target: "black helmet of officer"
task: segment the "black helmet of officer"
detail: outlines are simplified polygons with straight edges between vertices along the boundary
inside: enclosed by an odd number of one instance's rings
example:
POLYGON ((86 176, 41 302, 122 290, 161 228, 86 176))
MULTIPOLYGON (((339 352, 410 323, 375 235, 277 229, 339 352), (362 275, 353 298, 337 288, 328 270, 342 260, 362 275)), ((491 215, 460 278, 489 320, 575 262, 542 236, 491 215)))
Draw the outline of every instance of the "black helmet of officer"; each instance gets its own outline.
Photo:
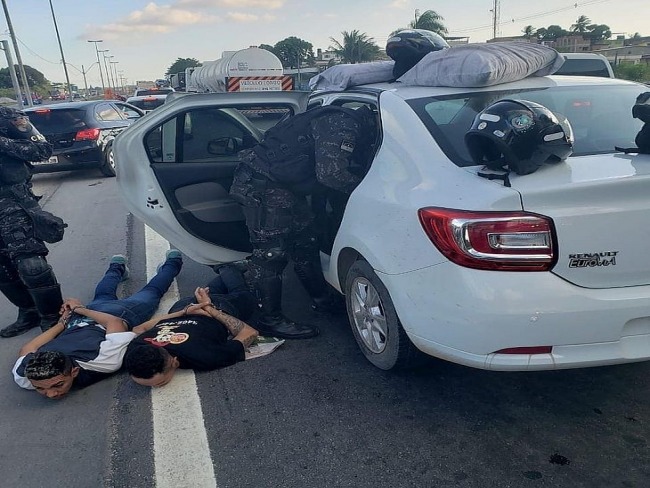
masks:
POLYGON ((30 140, 34 142, 39 142, 46 141, 44 137, 30 122, 28 117, 25 112, 8 107, 0 107, 0 135, 10 139, 25 140, 30 140))
POLYGON ((637 98, 632 110, 632 114, 634 118, 640 119, 643 123, 650 123, 650 92, 645 92, 640 94, 637 98))
POLYGON ((465 141, 473 161, 477 164, 484 165, 491 169, 507 169, 521 175, 529 174, 535 171, 544 163, 564 161, 573 151, 573 132, 567 119, 556 115, 545 107, 537 103, 525 100, 503 99, 487 107, 476 116, 470 129, 465 136, 465 141))
POLYGON ((438 34, 429 30, 419 29, 405 29, 395 33, 387 40, 386 49, 386 54, 395 61, 393 71, 393 75, 396 79, 400 77, 414 66, 427 54, 431 52, 449 48, 448 43, 438 34))

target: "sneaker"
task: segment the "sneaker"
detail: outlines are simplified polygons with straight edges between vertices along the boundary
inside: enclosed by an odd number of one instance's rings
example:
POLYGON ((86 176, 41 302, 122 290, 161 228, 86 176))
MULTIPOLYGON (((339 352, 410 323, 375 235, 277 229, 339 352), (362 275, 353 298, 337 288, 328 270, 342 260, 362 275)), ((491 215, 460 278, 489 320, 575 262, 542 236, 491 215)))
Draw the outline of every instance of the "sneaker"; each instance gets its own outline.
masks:
POLYGON ((113 256, 110 260, 109 266, 112 265, 116 265, 120 269, 122 276, 122 282, 128 279, 130 275, 130 271, 127 265, 127 258, 123 255, 119 254, 113 256))
POLYGON ((178 261, 182 266, 182 255, 180 251, 175 249, 170 249, 166 251, 166 258, 165 262, 162 263, 157 266, 157 272, 160 272, 161 267, 168 261, 171 260, 178 260, 178 261))
POLYGON ((166 259, 182 259, 182 255, 180 251, 175 249, 168 249, 166 253, 166 259))

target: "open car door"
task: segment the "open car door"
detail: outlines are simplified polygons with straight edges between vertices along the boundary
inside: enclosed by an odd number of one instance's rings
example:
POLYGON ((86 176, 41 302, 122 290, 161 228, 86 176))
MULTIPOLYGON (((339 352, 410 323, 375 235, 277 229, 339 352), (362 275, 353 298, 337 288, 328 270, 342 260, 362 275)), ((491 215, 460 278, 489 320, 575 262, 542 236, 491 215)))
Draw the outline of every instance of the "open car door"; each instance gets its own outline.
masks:
POLYGON ((125 131, 115 140, 114 149, 118 186, 130 211, 193 260, 207 265, 243 259, 251 250, 248 233, 240 206, 230 198, 229 191, 237 164, 239 151, 253 147, 263 137, 264 131, 274 125, 285 116, 306 110, 309 92, 276 92, 188 94, 175 99, 152 112, 125 131))

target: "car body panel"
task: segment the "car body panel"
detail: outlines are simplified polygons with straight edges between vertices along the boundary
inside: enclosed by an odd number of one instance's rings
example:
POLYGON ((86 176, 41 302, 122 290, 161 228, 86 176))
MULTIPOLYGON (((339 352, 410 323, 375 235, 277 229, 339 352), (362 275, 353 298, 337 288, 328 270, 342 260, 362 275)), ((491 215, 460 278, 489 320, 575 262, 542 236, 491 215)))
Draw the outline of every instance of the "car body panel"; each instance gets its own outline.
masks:
MULTIPOLYGON (((650 220, 650 156, 609 153, 573 157, 557 165, 545 165, 529 176, 510 175, 510 187, 502 181, 479 177, 479 166, 460 166, 450 159, 409 103, 413 99, 469 93, 561 87, 580 87, 586 90, 595 85, 642 86, 629 82, 606 78, 557 76, 536 78, 486 88, 408 87, 387 83, 368 85, 341 92, 312 93, 312 103, 335 103, 356 98, 374 100, 379 108, 382 136, 369 171, 349 199, 329 253, 320 254, 325 277, 332 286, 343 292, 348 269, 355 259, 365 259, 388 290, 403 329, 416 347, 428 354, 472 367, 500 370, 558 369, 650 360, 650 261, 644 247, 650 220), (460 210, 514 212, 523 210, 551 217, 557 234, 558 261, 550 271, 520 272, 471 269, 449 262, 427 236, 418 218, 418 210, 427 207, 442 207, 460 210), (598 253, 600 259, 616 258, 616 264, 597 266, 571 266, 570 260, 587 253, 598 253), (549 354, 507 354, 497 351, 521 347, 553 347, 549 354)), ((230 168, 202 174, 200 161, 177 169, 164 162, 151 163, 143 144, 147 130, 184 111, 234 104, 248 94, 186 95, 168 102, 116 139, 119 184, 130 210, 193 259, 206 264, 242 259, 248 251, 229 248, 199 237, 197 226, 204 225, 219 233, 219 225, 244 222, 229 202, 226 189, 230 168), (191 214, 199 223, 188 223, 183 214, 191 214)), ((263 93, 254 102, 273 96, 285 100, 286 94, 263 93)), ((295 105, 304 108, 305 99, 295 105)))
POLYGON ((92 168, 98 168, 104 164, 105 152, 117 135, 132 124, 134 119, 128 119, 123 108, 127 108, 142 116, 143 112, 122 102, 101 101, 68 102, 43 106, 24 110, 34 125, 53 146, 53 153, 49 161, 33 163, 35 173, 42 173, 92 168), (76 135, 80 130, 99 129, 98 138, 91 140, 75 140, 76 135))
MULTIPOLYGON (((168 101, 164 106, 150 113, 115 141, 115 151, 118 183, 127 204, 133 213, 195 261, 208 264, 238 260, 249 254, 251 248, 241 208, 229 196, 228 192, 238 160, 236 153, 223 157, 203 153, 204 143, 220 131, 197 122, 184 127, 183 162, 176 162, 174 152, 177 145, 162 143, 160 162, 151 163, 142 141, 153 129, 189 114, 212 118, 218 112, 211 107, 234 106, 248 107, 261 101, 289 107, 297 113, 305 110, 308 94, 297 92, 272 92, 274 93, 194 94, 168 101), (215 246, 220 240, 232 247, 215 246), (185 160, 187 155, 191 155, 190 161, 185 160)), ((223 127, 232 122, 228 129, 239 127, 250 135, 250 146, 261 139, 263 132, 233 109, 228 111, 223 127)))

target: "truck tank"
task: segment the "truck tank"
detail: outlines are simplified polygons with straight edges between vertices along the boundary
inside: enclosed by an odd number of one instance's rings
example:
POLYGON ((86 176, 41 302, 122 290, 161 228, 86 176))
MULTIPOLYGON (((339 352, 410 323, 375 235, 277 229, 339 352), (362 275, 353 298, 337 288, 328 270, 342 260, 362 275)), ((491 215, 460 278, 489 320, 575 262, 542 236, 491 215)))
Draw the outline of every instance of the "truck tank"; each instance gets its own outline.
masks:
POLYGON ((227 79, 231 77, 250 77, 283 76, 283 70, 282 63, 274 54, 269 51, 255 47, 241 50, 224 52, 219 60, 205 62, 202 66, 195 69, 191 76, 191 84, 198 92, 225 92, 227 79))

